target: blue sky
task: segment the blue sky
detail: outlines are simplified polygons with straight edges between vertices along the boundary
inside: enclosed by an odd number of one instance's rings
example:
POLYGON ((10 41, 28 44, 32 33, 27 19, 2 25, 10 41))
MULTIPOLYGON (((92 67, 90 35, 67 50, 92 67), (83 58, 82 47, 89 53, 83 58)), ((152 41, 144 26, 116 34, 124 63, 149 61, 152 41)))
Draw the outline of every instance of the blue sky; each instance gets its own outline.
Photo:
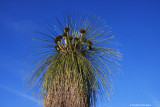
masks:
POLYGON ((160 0, 83 0, 79 1, 73 0, 0 0, 0 67, 0 107, 43 107, 40 103, 32 97, 30 96, 30 92, 24 86, 24 75, 25 73, 21 71, 25 66, 27 56, 29 52, 26 48, 26 43, 30 41, 27 37, 31 35, 33 31, 39 28, 39 24, 45 20, 43 19, 51 19, 55 15, 61 14, 62 10, 67 9, 72 11, 73 10, 79 9, 82 11, 88 11, 94 14, 103 18, 112 29, 113 33, 116 37, 117 41, 122 44, 120 48, 123 58, 121 62, 121 68, 122 70, 119 77, 115 80, 113 94, 109 102, 100 102, 98 107, 130 107, 130 104, 149 104, 153 107, 160 107, 160 94, 159 92, 160 88, 159 84, 160 80, 159 75, 160 77, 160 41, 160 30, 159 32, 160 24, 160 0))

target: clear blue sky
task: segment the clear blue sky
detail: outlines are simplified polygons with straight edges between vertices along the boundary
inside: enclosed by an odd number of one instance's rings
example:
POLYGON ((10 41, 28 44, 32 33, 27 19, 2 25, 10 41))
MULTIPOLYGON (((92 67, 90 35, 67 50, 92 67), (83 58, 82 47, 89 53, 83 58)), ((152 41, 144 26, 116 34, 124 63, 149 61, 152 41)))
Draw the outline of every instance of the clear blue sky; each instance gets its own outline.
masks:
POLYGON ((122 45, 120 49, 123 55, 123 59, 121 65, 122 71, 120 75, 116 80, 114 88, 113 95, 110 102, 107 102, 99 104, 99 107, 107 106, 110 107, 130 107, 130 104, 149 104, 153 107, 160 107, 160 84, 159 86, 160 78, 160 12, 160 0, 71 0, 13 0, 0 0, 0 67, 0 107, 41 107, 43 106, 33 99, 35 98, 30 97, 30 92, 25 89, 23 80, 24 74, 22 71, 25 65, 26 57, 29 52, 25 48, 26 44, 29 40, 27 38, 34 30, 39 28, 39 24, 45 19, 51 19, 55 15, 61 14, 61 11, 65 8, 70 10, 74 10, 79 9, 83 11, 88 11, 102 17, 106 21, 108 25, 112 27, 113 34, 116 36, 116 40, 120 42, 122 45))

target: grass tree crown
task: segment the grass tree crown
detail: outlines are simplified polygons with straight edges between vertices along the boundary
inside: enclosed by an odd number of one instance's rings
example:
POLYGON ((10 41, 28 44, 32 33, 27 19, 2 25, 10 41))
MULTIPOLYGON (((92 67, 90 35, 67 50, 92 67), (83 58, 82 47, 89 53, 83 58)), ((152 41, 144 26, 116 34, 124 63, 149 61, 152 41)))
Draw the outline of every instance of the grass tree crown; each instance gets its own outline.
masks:
POLYGON ((64 13, 64 19, 56 17, 54 23, 49 21, 47 23, 42 30, 36 32, 36 36, 34 38, 35 43, 33 47, 36 52, 37 53, 32 56, 36 56, 37 60, 33 61, 33 62, 29 68, 30 72, 28 74, 28 79, 27 83, 29 87, 34 86, 34 94, 40 96, 39 98, 44 99, 51 87, 57 87, 62 84, 62 80, 69 78, 74 84, 81 92, 87 92, 88 98, 91 105, 97 101, 97 95, 105 95, 109 97, 112 89, 111 84, 111 79, 118 70, 118 64, 117 60, 121 57, 119 50, 114 48, 116 43, 111 41, 113 37, 110 30, 110 27, 107 26, 103 20, 94 16, 85 14, 81 16, 77 14, 72 15, 69 13, 64 13))

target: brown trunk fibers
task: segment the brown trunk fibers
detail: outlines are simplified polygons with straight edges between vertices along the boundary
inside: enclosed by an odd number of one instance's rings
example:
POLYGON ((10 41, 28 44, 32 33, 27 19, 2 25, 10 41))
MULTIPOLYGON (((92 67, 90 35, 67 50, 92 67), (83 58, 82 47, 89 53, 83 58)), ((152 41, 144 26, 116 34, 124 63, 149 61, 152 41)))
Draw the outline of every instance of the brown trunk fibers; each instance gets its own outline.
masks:
POLYGON ((57 78, 62 79, 57 83, 55 84, 57 85, 53 85, 48 92, 47 96, 44 99, 43 103, 43 107, 89 107, 89 103, 88 96, 87 92, 86 85, 84 85, 85 84, 84 81, 83 82, 84 84, 82 84, 82 80, 80 84, 79 81, 77 86, 73 80, 69 75, 69 77, 65 77, 61 76, 57 78), (84 87, 80 89, 79 89, 79 85, 81 85, 80 87, 84 87), (52 87, 55 86, 57 87, 52 87), (60 82, 62 83, 59 83, 60 82))

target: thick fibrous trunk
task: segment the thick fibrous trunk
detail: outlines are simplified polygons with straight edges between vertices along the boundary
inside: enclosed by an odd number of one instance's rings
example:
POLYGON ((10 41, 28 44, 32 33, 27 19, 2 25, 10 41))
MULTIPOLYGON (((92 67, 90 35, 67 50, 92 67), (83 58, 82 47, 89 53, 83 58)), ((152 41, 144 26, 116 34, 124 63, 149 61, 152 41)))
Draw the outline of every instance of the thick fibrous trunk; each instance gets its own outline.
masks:
MULTIPOLYGON (((86 91, 85 87, 83 87, 83 91, 78 88, 73 81, 70 81, 70 79, 63 79, 66 81, 63 81, 62 79, 61 84, 57 84, 56 86, 57 86, 56 88, 54 87, 51 88, 48 93, 44 100, 43 105, 43 107, 89 107, 89 103, 87 91, 86 91)), ((79 84, 80 85, 83 83, 79 84)))

